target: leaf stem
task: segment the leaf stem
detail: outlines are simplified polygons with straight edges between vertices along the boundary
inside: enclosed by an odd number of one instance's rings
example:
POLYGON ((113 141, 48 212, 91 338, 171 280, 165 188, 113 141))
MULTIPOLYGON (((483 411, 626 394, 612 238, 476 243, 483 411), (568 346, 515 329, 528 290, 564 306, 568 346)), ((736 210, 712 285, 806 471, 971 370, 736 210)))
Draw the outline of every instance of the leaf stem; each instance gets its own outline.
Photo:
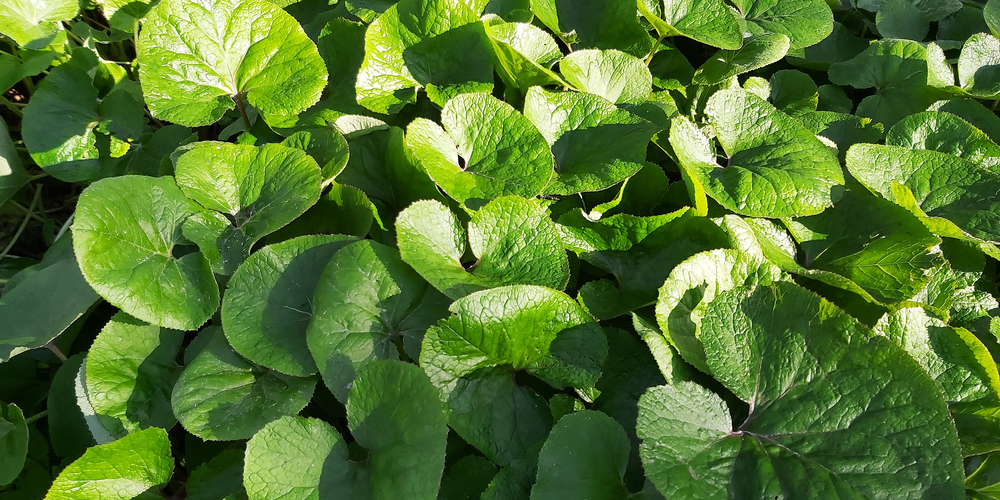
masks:
POLYGON ((656 51, 659 47, 664 37, 665 36, 659 36, 652 48, 648 56, 644 62, 647 67, 648 67, 656 53, 656 51))
POLYGON ((1000 103, 1000 99, 998 99, 994 101, 991 107, 991 111, 995 111, 1000 103))
POLYGON ((23 114, 20 108, 13 103, 8 100, 4 97, 0 96, 5 107, 6 107, 16 115, 19 117, 23 117, 23 114))
POLYGON ((246 111, 245 104, 243 101, 243 94, 236 94, 233 98, 240 113, 247 132, 251 127, 250 121, 246 111))
POLYGON ((49 342, 44 346, 48 349, 58 358, 64 362, 68 359, 63 352, 55 345, 54 340, 49 342))
POLYGON ((70 215, 68 219, 64 222, 60 229, 55 236, 53 242, 58 241, 60 237, 64 235, 65 233, 70 227, 75 217, 75 212, 70 215))
POLYGON ((47 409, 29 417, 24 420, 25 425, 28 425, 38 420, 47 416, 47 409))
POLYGON ((11 249, 13 248, 25 229, 35 208, 38 204, 41 198, 42 186, 39 185, 36 190, 35 194, 29 207, 27 215, 26 215, 12 239, 5 249, 0 254, 0 259, 6 257, 11 249))

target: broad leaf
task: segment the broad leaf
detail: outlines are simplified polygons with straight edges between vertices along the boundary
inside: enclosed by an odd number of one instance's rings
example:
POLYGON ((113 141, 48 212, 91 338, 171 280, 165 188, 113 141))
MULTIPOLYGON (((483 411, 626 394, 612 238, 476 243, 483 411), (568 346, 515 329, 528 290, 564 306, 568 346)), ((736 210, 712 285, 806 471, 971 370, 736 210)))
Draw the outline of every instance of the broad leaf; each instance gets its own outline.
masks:
POLYGON ((708 307, 717 295, 734 288, 743 286, 766 285, 783 279, 781 271, 774 265, 754 255, 730 249, 718 249, 697 254, 676 266, 659 290, 659 297, 656 304, 656 317, 663 336, 686 361, 703 372, 711 374, 700 338, 702 334, 702 321, 708 307))
POLYGON ((86 383, 91 405, 104 426, 118 437, 149 427, 172 428, 177 421, 171 409, 170 394, 182 368, 175 361, 180 351, 184 337, 183 332, 149 325, 119 312, 100 332, 88 352, 86 363, 86 383))
POLYGON ((702 336, 709 365, 718 380, 751 407, 745 422, 733 422, 721 397, 689 382, 652 388, 640 401, 639 433, 643 441, 641 452, 649 479, 662 491, 681 491, 689 498, 784 496, 810 498, 837 491, 839 496, 862 498, 888 498, 929 496, 956 498, 962 496, 962 465, 956 434, 939 389, 918 364, 892 342, 875 334, 829 303, 795 285, 778 283, 770 287, 759 286, 750 294, 746 288, 729 291, 713 300, 704 318, 702 336), (935 447, 913 445, 932 441, 935 447))
POLYGON ((761 32, 782 34, 790 38, 790 49, 800 49, 817 44, 831 34, 833 27, 833 14, 827 2, 820 0, 739 0, 747 24, 746 31, 756 34, 761 32))
POLYGON ((442 111, 443 128, 430 120, 418 118, 408 125, 406 142, 426 172, 449 196, 476 210, 488 200, 507 195, 530 197, 540 194, 555 174, 556 163, 545 139, 530 121, 507 104, 488 94, 473 93, 461 95, 449 101, 442 111))
POLYGON ((178 158, 175 169, 176 183, 187 197, 218 214, 201 213, 185 222, 183 228, 184 236, 196 243, 212 264, 213 271, 219 274, 230 275, 249 254, 251 247, 261 238, 287 224, 303 213, 319 199, 321 178, 317 163, 302 150, 270 143, 259 147, 254 146, 205 141, 198 143, 178 158))
POLYGON ((533 284, 563 290, 569 279, 569 265, 558 233, 543 203, 516 197, 504 197, 492 201, 472 214, 466 231, 452 212, 437 201, 419 201, 402 212, 397 220, 397 238, 402 258, 432 285, 446 295, 455 299, 485 288, 516 284, 533 284), (467 269, 462 260, 468 249, 477 260, 467 269))
POLYGON ((646 147, 656 130, 654 125, 626 111, 617 108, 613 103, 593 94, 546 91, 534 86, 526 94, 524 114, 545 137, 555 158, 558 175, 545 189, 546 194, 567 195, 606 189, 632 176, 641 169, 646 155, 646 147))
POLYGON ((23 49, 42 49, 49 45, 61 30, 59 22, 69 20, 77 16, 80 7, 78 0, 57 0, 49 2, 42 2, 31 0, 11 0, 0 3, 0 32, 14 40, 23 49))
POLYGON ((380 361, 362 368, 352 389, 347 408, 347 422, 355 441, 366 453, 365 459, 357 460, 349 452, 347 443, 334 428, 320 420, 289 416, 268 424, 247 443, 244 483, 250 500, 281 498, 289 500, 322 498, 328 495, 338 498, 385 500, 404 498, 422 500, 435 500, 443 471, 447 431, 445 415, 435 389, 417 366, 394 361, 380 361))
POLYGON ((1000 40, 990 34, 978 33, 969 38, 963 46, 957 65, 958 82, 963 90, 973 97, 989 99, 997 99, 1000 95, 1000 58, 997 54, 1000 49, 1000 40))
POLYGON ((653 25, 660 37, 683 36, 708 45, 729 50, 739 49, 743 45, 742 30, 733 11, 722 0, 638 0, 639 12, 653 25))
POLYGON ((194 330, 206 322, 219 306, 219 291, 207 259, 199 252, 177 255, 178 247, 186 243, 181 234, 181 224, 198 210, 198 206, 184 196, 171 177, 154 178, 135 176, 126 176, 102 180, 91 185, 81 194, 72 228, 74 250, 83 275, 94 290, 112 304, 134 317, 158 326, 183 330, 194 330))
POLYGON ((98 444, 90 433, 83 413, 78 406, 77 402, 75 382, 85 360, 85 353, 79 353, 72 356, 60 366, 53 377, 47 399, 46 406, 49 413, 47 417, 49 440, 57 456, 74 460, 79 457, 90 447, 98 444))
POLYGON ((13 482, 20 474, 25 464, 25 460, 28 452, 29 432, 23 413, 17 405, 0 402, 0 446, 0 486, 6 486, 13 482))
POLYGON ((652 89, 652 78, 650 71, 640 59, 617 50, 579 50, 568 55, 559 62, 559 69, 566 81, 578 90, 600 96, 616 104, 640 104, 649 99, 652 89))
POLYGON ((995 403, 1000 402, 1000 376, 997 371, 997 365, 984 345, 969 331, 963 328, 950 327, 942 321, 929 316, 923 308, 910 307, 892 311, 879 320, 873 331, 893 341, 909 353, 943 389, 947 403, 969 402, 983 400, 995 403))
POLYGON ((803 265, 808 268, 829 271, 844 276, 868 291, 877 301, 890 304, 910 299, 923 289, 931 278, 931 270, 943 262, 936 248, 941 241, 922 225, 918 219, 904 209, 861 190, 857 192, 853 189, 845 192, 844 197, 831 208, 818 215, 786 221, 786 225, 799 244, 804 255, 803 265))
POLYGON ((556 424, 541 450, 539 457, 539 474, 531 493, 531 500, 552 500, 568 498, 585 498, 595 500, 615 500, 627 497, 628 493, 623 481, 630 448, 628 438, 620 425, 603 413, 595 411, 582 411, 565 416, 556 424))
POLYGON ((87 51, 78 48, 71 63, 60 65, 52 70, 33 94, 29 106, 25 107, 22 134, 27 148, 35 162, 56 178, 68 182, 89 181, 119 173, 124 168, 115 166, 114 159, 121 157, 129 148, 127 141, 139 139, 145 125, 140 87, 128 78, 119 65, 99 62, 87 51), (102 78, 112 79, 113 84, 109 89, 102 85, 102 78))
POLYGON ((474 7, 460 0, 402 0, 391 7, 372 22, 365 34, 365 57, 358 74, 356 90, 358 103, 375 112, 393 114, 398 112, 404 105, 416 101, 417 88, 424 87, 430 99, 441 107, 455 95, 471 92, 489 92, 493 86, 492 57, 490 41, 474 7))
POLYGON ((638 21, 635 2, 628 0, 530 0, 531 10, 541 22, 573 49, 617 49, 637 57, 643 57, 650 51, 652 40, 638 21))
POLYGON ((429 285, 401 259, 397 250, 370 240, 363 240, 346 246, 330 259, 318 277, 312 304, 314 313, 306 335, 309 350, 327 386, 339 400, 345 401, 356 374, 366 365, 381 359, 400 359, 402 354, 417 360, 423 333, 429 326, 447 314, 448 300, 429 285))
POLYGON ((1000 173, 1000 147, 984 133, 958 116, 945 112, 928 111, 911 115, 901 120, 887 132, 885 144, 917 150, 932 150, 964 158, 1000 173))
POLYGON ((580 211, 568 213, 560 217, 558 226, 565 245, 582 259, 614 275, 622 289, 647 293, 650 302, 655 301, 655 290, 661 286, 673 267, 689 257, 699 252, 728 246, 729 240, 718 226, 705 217, 700 217, 690 210, 685 208, 669 214, 647 217, 636 217, 629 214, 619 214, 593 221, 580 211))
POLYGON ((717 85, 735 76, 755 70, 781 60, 789 50, 789 38, 782 34, 767 33, 759 35, 753 35, 744 39, 742 47, 732 50, 721 50, 698 68, 692 79, 693 83, 701 85, 717 85))
POLYGON ((281 145, 302 149, 320 165, 323 185, 330 183, 337 175, 343 171, 349 160, 349 147, 345 138, 332 127, 305 127, 283 140, 281 145))
MULTIPOLYGON (((562 53, 552 36, 540 28, 528 23, 497 22, 486 24, 486 32, 493 47, 494 67, 507 86, 519 89, 522 93, 532 86, 540 85, 563 84, 562 78, 552 70, 552 66, 562 58, 562 53)), ((560 69, 565 75, 565 60, 560 65, 560 69)))
POLYGON ((559 387, 587 387, 596 382, 608 350, 604 333, 577 303, 561 292, 537 286, 513 285, 481 291, 456 300, 450 308, 454 315, 429 328, 423 340, 420 363, 433 382, 447 393, 452 391, 460 379, 482 368, 507 365, 513 370, 525 370, 559 387))
MULTIPOLYGON (((962 3, 958 0, 940 0, 931 2, 919 0, 905 0, 919 9, 926 17, 929 21, 937 21, 961 9, 962 3)), ((874 12, 881 11, 891 0, 857 0, 856 4, 858 8, 874 12)))
POLYGON ((306 332, 313 315, 313 295, 321 273, 329 260, 340 249, 355 239, 338 235, 322 236, 316 235, 297 238, 265 247, 251 255, 234 274, 228 284, 221 311, 223 329, 229 342, 236 351, 253 362, 289 375, 306 376, 316 373, 317 369, 306 343, 306 332))
POLYGON ((5 328, 0 335, 0 361, 5 361, 24 351, 43 346, 66 330, 92 307, 100 298, 86 282, 80 272, 76 259, 70 256, 32 274, 19 283, 14 289, 6 290, 0 298, 0 325, 17 325, 17 328, 5 328))
POLYGON ((941 236, 968 238, 993 242, 1000 241, 1000 207, 995 194, 1000 191, 1000 176, 964 159, 934 151, 917 151, 891 146, 857 144, 848 151, 846 165, 851 174, 869 189, 915 213, 932 232, 941 236))
POLYGON ((836 158, 814 135, 795 120, 780 112, 757 96, 743 90, 721 90, 711 97, 705 110, 728 159, 724 168, 715 161, 716 154, 709 141, 692 123, 683 118, 675 118, 670 133, 670 141, 687 176, 724 207, 740 214, 758 217, 784 217, 814 215, 831 205, 844 181, 840 165, 836 158))
POLYGON ((946 93, 928 86, 927 50, 916 41, 884 39, 875 41, 854 58, 830 66, 829 77, 832 82, 839 85, 849 85, 857 89, 875 88, 875 94, 867 96, 858 105, 856 115, 870 118, 889 127, 909 114, 922 111, 939 99, 947 97, 946 93))
POLYGON ((130 500, 155 487, 166 484, 170 480, 174 467, 174 460, 171 454, 171 447, 166 431, 158 427, 136 432, 114 442, 89 448, 84 455, 61 471, 46 496, 45 500, 82 500, 96 498, 112 500, 130 500))
POLYGON ((228 110, 248 102, 266 117, 298 114, 316 102, 327 80, 326 69, 316 47, 293 18, 274 4, 263 0, 163 0, 149 13, 139 37, 136 49, 139 74, 146 103, 154 117, 187 126, 200 126, 214 123, 228 110))
POLYGON ((205 440, 230 440, 247 439, 270 422, 286 415, 294 415, 307 405, 312 396, 317 379, 293 377, 262 368, 244 360, 230 347, 221 331, 213 327, 199 334, 206 337, 207 344, 187 365, 174 386, 171 403, 174 413, 187 431, 205 440))

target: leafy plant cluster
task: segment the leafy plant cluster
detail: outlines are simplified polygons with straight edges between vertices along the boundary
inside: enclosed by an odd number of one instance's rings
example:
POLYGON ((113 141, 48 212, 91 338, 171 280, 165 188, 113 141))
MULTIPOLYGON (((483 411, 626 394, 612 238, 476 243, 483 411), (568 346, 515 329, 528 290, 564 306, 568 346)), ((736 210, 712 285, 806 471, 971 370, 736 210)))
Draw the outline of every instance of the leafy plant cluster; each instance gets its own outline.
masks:
POLYGON ((0 259, 0 495, 5 499, 389 499, 1000 498, 1000 310, 996 285, 1000 205, 1000 0, 440 0, 96 0, 0 0, 4 129, 0 135, 0 200, 6 245, 0 259))

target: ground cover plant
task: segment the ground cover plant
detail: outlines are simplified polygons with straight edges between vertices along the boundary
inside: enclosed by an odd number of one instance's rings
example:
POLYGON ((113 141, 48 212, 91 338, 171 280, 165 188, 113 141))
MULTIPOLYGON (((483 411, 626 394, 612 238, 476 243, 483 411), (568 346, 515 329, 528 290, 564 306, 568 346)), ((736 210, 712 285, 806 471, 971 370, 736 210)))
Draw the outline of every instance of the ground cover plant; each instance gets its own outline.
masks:
POLYGON ((1000 306, 996 283, 1000 219, 1000 0, 339 0, 48 0, 0 0, 0 285, 0 499, 420 499, 1000 498, 1000 306))

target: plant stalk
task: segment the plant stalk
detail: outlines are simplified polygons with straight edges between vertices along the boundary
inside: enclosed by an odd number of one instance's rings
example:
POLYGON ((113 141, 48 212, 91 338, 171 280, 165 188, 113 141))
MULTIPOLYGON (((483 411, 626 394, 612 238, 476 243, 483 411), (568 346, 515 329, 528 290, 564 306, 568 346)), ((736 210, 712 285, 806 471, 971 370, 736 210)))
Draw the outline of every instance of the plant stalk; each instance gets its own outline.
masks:
POLYGON ((26 227, 36 206, 37 206, 41 198, 42 186, 38 186, 35 192, 35 194, 29 207, 27 215, 25 216, 9 244, 7 246, 0 254, 0 259, 5 258, 19 239, 26 227))
POLYGON ((47 416, 47 409, 29 417, 24 420, 25 425, 28 425, 38 420, 47 416))
POLYGON ((236 94, 233 98, 240 113, 247 132, 251 129, 251 124, 247 114, 245 105, 242 94, 236 94))

